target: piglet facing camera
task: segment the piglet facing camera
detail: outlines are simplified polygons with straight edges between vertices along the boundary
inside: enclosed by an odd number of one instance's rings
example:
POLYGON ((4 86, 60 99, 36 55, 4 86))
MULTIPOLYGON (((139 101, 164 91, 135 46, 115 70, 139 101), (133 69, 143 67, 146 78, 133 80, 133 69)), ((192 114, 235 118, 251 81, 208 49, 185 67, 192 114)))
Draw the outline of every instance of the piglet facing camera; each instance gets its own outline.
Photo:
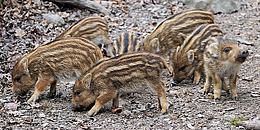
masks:
POLYGON ((219 99, 221 95, 221 90, 222 88, 227 91, 231 93, 231 97, 234 99, 238 98, 237 92, 237 88, 236 83, 238 78, 237 73, 239 72, 240 66, 246 59, 249 55, 248 50, 241 47, 240 47, 236 41, 222 38, 223 37, 219 37, 217 38, 213 38, 213 43, 209 44, 206 48, 205 52, 204 53, 204 67, 206 75, 206 81, 204 85, 204 93, 208 93, 212 81, 214 89, 214 99, 219 99), (229 81, 229 88, 225 83, 225 79, 226 77, 229 81))

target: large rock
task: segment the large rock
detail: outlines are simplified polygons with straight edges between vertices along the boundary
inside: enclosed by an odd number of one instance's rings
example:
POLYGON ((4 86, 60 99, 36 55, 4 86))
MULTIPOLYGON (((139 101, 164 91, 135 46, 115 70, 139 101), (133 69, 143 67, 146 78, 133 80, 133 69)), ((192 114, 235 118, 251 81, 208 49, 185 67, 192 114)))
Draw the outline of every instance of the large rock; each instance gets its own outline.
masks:
POLYGON ((56 14, 48 13, 46 14, 44 14, 42 15, 44 19, 45 19, 50 23, 58 25, 62 25, 66 23, 65 22, 64 19, 60 16, 56 14))
POLYGON ((210 5, 210 9, 215 13, 232 13, 238 11, 238 7, 236 3, 232 0, 213 0, 210 5))
POLYGON ((207 10, 211 11, 216 14, 217 13, 232 13, 238 11, 238 6, 236 2, 232 0, 183 0, 183 3, 194 8, 200 9, 207 10))

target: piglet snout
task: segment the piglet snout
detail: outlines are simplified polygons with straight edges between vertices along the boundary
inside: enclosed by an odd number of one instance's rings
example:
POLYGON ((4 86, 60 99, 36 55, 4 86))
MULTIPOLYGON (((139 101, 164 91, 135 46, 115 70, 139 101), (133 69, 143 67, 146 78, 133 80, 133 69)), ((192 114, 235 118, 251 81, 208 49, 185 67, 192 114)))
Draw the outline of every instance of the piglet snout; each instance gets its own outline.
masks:
POLYGON ((236 59, 237 61, 242 63, 243 62, 244 62, 249 54, 248 50, 241 50, 241 51, 237 57, 236 59))

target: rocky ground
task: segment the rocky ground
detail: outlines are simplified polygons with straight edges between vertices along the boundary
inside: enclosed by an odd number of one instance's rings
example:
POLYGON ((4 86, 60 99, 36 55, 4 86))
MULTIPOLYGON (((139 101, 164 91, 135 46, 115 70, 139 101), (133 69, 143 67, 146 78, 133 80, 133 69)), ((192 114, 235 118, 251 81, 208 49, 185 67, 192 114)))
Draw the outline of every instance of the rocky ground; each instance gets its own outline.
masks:
MULTIPOLYGON (((239 100, 235 101, 224 95, 222 97, 220 101, 215 101, 209 96, 204 96, 201 92, 202 81, 199 85, 192 85, 190 79, 176 86, 168 88, 167 93, 169 104, 169 112, 164 115, 159 114, 157 99, 154 94, 147 92, 139 92, 121 96, 120 103, 123 108, 123 112, 118 114, 112 114, 109 109, 112 104, 107 104, 96 117, 88 117, 85 112, 72 112, 70 103, 72 83, 60 83, 58 91, 59 93, 55 99, 48 99, 45 92, 36 105, 32 106, 22 101, 18 101, 10 89, 10 72, 17 58, 43 43, 53 40, 57 36, 65 29, 80 19, 95 14, 87 10, 68 7, 59 6, 47 1, 37 0, 33 0, 32 6, 25 3, 27 1, 18 2, 18 5, 11 6, 11 5, 0 7, 0 66, 0 129, 201 129, 205 130, 228 129, 246 129, 243 127, 238 127, 234 126, 237 120, 249 120, 260 116, 260 54, 260 3, 256 0, 237 0, 238 10, 232 13, 220 13, 215 15, 216 21, 228 36, 248 44, 250 55, 247 60, 242 66, 239 74, 238 87, 239 100)), ((112 40, 116 38, 118 34, 126 30, 131 30, 136 31, 141 40, 161 21, 175 13, 190 8, 190 6, 184 5, 181 1, 171 0, 163 2, 146 0, 142 2, 139 0, 128 0, 119 2, 105 1, 101 1, 101 4, 109 10, 111 16, 106 16, 109 21, 110 32, 112 40)))

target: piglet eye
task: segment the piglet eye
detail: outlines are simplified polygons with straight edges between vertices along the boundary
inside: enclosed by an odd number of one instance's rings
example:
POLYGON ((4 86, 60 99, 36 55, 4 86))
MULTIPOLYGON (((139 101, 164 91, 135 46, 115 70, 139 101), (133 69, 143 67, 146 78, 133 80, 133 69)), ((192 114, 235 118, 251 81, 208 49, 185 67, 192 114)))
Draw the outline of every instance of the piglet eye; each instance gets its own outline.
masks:
POLYGON ((21 82, 21 76, 18 76, 14 78, 14 81, 19 82, 21 82))
POLYGON ((231 51, 231 48, 227 47, 223 49, 223 52, 228 53, 231 51))
POLYGON ((178 69, 180 71, 184 71, 186 67, 187 66, 184 66, 178 69))
POLYGON ((76 96, 80 95, 80 93, 81 92, 77 91, 75 92, 74 93, 75 97, 76 96))

